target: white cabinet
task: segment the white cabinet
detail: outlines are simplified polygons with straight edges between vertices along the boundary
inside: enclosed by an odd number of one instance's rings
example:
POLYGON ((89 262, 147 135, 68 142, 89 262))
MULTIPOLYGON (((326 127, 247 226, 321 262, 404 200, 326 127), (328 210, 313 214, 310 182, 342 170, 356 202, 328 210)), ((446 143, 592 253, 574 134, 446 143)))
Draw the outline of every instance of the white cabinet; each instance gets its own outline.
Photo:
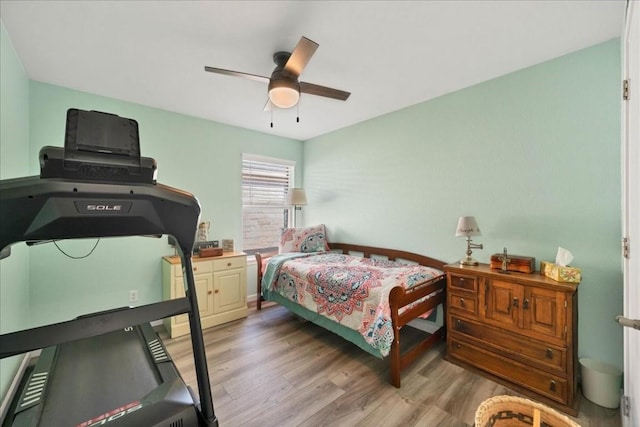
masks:
MULTIPOLYGON (((246 254, 235 252, 216 257, 205 258, 193 257, 193 265, 195 284, 200 316, 203 329, 242 318, 247 316, 246 291, 246 254)), ((185 297, 184 281, 180 257, 172 256, 162 258, 163 300, 185 297)), ((164 325, 172 338, 183 335, 188 334, 190 330, 187 313, 169 318, 164 320, 164 325)))

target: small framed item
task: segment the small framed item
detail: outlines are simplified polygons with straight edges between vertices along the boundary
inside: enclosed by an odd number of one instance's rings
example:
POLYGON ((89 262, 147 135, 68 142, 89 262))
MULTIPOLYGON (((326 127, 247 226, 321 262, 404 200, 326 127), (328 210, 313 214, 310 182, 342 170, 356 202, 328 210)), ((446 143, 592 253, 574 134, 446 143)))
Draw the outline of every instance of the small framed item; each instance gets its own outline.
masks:
POLYGON ((234 250, 234 243, 233 239, 222 239, 222 247, 224 252, 233 252, 234 250))

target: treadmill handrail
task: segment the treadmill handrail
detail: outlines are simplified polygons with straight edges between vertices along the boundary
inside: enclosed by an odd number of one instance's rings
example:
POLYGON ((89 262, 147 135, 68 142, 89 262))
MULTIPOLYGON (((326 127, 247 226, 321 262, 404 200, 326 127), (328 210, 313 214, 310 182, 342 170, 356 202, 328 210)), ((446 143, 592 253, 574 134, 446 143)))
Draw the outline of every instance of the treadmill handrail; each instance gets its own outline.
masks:
POLYGON ((187 297, 175 299, 128 309, 95 313, 80 317, 72 320, 0 335, 0 358, 6 357, 56 345, 66 342, 90 337, 172 316, 191 312, 191 305, 187 297))

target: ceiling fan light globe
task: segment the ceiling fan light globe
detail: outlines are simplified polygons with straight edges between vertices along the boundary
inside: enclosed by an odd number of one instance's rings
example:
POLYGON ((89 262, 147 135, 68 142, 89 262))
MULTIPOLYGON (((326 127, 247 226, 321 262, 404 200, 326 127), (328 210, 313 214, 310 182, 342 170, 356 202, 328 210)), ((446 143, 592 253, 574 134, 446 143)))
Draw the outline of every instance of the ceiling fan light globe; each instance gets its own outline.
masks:
POLYGON ((296 105, 300 96, 299 86, 297 82, 284 80, 272 80, 269 86, 269 98, 272 104, 280 108, 290 108, 296 105))

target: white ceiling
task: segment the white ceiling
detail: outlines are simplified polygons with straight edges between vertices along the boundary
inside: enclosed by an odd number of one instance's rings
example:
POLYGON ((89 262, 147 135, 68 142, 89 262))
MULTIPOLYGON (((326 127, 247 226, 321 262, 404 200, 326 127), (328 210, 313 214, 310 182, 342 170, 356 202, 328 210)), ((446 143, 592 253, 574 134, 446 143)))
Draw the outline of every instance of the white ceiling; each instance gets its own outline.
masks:
POLYGON ((473 1, 44 1, 1 0, 0 9, 1 18, 30 79, 300 140, 305 140, 487 80, 621 35, 625 0, 473 1), (300 104, 300 123, 296 123, 296 109, 273 111, 273 130, 270 113, 262 110, 268 97, 265 83, 204 72, 205 65, 269 76, 275 66, 271 55, 278 50, 291 51, 303 34, 320 46, 299 79, 352 92, 352 96, 345 102, 303 94, 300 104))

